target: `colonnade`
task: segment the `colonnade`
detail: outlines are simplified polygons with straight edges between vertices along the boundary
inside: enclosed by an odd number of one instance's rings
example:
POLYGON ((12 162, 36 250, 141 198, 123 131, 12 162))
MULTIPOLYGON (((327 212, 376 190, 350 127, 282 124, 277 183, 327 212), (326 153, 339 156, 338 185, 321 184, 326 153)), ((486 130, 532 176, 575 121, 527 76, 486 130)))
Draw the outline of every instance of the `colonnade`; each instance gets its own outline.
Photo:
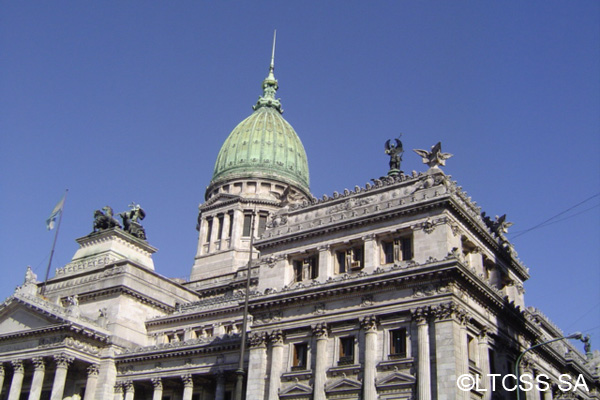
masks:
MULTIPOLYGON (((457 398, 469 399, 469 392, 457 392, 456 380, 458 376, 469 372, 467 345, 467 316, 465 312, 455 307, 445 305, 438 307, 423 307, 412 310, 411 317, 416 333, 416 351, 411 356, 416 359, 416 398, 420 400, 431 400, 433 389, 438 393, 457 393, 457 398), (436 327, 435 336, 430 333, 433 323, 436 327), (431 367, 432 360, 436 360, 436 370, 431 367), (432 348, 436 348, 436 353, 432 354, 432 348)), ((257 334, 251 339, 248 393, 247 398, 265 398, 269 400, 278 400, 281 381, 281 376, 286 370, 282 362, 284 344, 281 331, 274 331, 269 334, 257 334), (269 347, 271 363, 267 362, 269 358, 269 347)), ((381 355, 383 349, 378 348, 378 322, 375 316, 367 316, 360 319, 360 326, 364 334, 362 367, 362 399, 367 400, 376 400, 378 396, 376 384, 377 380, 377 362, 386 360, 381 355)), ((312 326, 314 345, 313 395, 313 400, 326 400, 327 369, 332 367, 328 346, 330 330, 326 323, 320 323, 312 326)), ((489 347, 487 330, 483 329, 477 338, 478 358, 477 367, 485 377, 490 373, 489 347)), ((490 400, 490 390, 484 394, 484 400, 490 400)), ((489 388, 489 382, 483 381, 482 388, 489 388)), ((360 363, 355 359, 355 365, 360 363)))
MULTIPOLYGON (((33 374, 29 391, 28 400, 39 400, 41 396, 46 372, 46 367, 51 358, 55 365, 55 371, 50 396, 50 400, 62 400, 64 395, 66 381, 69 369, 75 359, 76 358, 64 353, 51 356, 40 356, 34 357, 28 360, 22 359, 15 359, 10 362, 13 374, 8 390, 8 400, 20 400, 27 365, 28 369, 30 363, 33 367, 33 374)), ((90 364, 87 368, 87 380, 84 400, 93 400, 95 394, 98 381, 98 374, 99 370, 97 364, 90 364)), ((4 384, 5 370, 4 365, 0 365, 0 395, 4 384)))
MULTIPOLYGON (((182 385, 182 400, 191 400, 193 395, 195 386, 193 374, 183 374, 178 376, 160 377, 154 377, 149 379, 133 380, 128 380, 118 381, 114 387, 114 395, 113 400, 133 400, 135 395, 135 384, 150 382, 152 387, 152 400, 163 400, 164 380, 177 381, 182 385)), ((216 386, 215 389, 215 400, 225 400, 225 377, 223 373, 218 373, 215 377, 216 386)), ((207 377, 203 374, 203 378, 207 377)))

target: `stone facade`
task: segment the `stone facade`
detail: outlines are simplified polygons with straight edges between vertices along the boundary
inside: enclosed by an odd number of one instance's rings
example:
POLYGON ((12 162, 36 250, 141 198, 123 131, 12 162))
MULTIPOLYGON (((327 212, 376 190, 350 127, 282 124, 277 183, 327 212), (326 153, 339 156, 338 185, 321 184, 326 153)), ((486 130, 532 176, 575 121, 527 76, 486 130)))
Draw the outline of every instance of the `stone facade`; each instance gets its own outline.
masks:
MULTIPOLYGON (((69 264, 57 270, 41 292, 42 284, 28 271, 25 283, 0 306, 0 399, 224 400, 233 398, 245 321, 247 325, 247 345, 244 354, 244 398, 256 400, 295 399, 439 399, 512 399, 516 394, 503 391, 461 391, 457 386, 458 377, 465 374, 481 378, 480 388, 492 389, 488 374, 512 374, 517 356, 531 345, 564 336, 539 310, 525 307, 523 284, 530 275, 503 234, 453 180, 434 165, 422 173, 399 173, 319 199, 308 196, 303 188, 284 179, 252 173, 212 182, 198 217, 198 250, 188 283, 155 273, 152 255, 157 249, 118 228, 97 231, 77 240, 80 247, 69 264), (249 314, 244 322, 245 295, 249 314)), ((567 341, 559 341, 530 352, 521 365, 523 371, 549 376, 551 390, 526 392, 527 400, 562 398, 600 399, 599 358, 582 354, 567 341), (589 390, 562 393, 558 385, 561 373, 583 378, 589 390)))

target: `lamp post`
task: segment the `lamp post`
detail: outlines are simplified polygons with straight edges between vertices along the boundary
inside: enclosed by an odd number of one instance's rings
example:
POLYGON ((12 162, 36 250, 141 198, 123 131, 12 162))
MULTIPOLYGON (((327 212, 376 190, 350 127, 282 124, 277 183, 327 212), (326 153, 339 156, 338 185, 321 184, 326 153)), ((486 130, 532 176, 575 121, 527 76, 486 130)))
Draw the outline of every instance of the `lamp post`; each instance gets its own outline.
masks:
POLYGON ((565 339, 581 339, 582 335, 579 331, 570 335, 557 338, 538 344, 528 348, 519 355, 516 361, 515 370, 515 374, 517 382, 517 400, 520 400, 520 390, 519 386, 520 378, 520 362, 522 358, 527 352, 536 348, 553 342, 558 341, 565 339))
POLYGON ((245 375, 244 364, 244 357, 247 333, 248 307, 250 291, 253 245, 256 209, 252 212, 251 233, 250 238, 249 253, 248 266, 247 270, 243 316, 239 361, 238 369, 236 371, 236 382, 234 392, 234 400, 242 400, 243 387, 243 383, 245 375))

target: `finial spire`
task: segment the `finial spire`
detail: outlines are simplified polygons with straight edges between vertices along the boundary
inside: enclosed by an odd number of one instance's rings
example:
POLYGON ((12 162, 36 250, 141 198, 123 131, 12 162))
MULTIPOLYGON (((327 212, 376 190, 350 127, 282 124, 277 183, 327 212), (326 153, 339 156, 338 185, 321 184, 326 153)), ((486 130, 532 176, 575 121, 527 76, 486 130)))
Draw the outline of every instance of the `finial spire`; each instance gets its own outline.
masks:
POLYGON ((260 108, 265 106, 274 108, 281 113, 283 113, 279 99, 275 99, 275 95, 278 88, 278 83, 274 75, 274 61, 275 55, 276 33, 276 29, 274 31, 271 60, 268 75, 265 79, 262 84, 263 91, 263 95, 259 99, 256 105, 253 106, 254 111, 260 108))
POLYGON ((272 49, 272 54, 270 68, 270 69, 271 74, 274 70, 274 62, 275 54, 276 36, 276 30, 274 30, 273 44, 272 49))

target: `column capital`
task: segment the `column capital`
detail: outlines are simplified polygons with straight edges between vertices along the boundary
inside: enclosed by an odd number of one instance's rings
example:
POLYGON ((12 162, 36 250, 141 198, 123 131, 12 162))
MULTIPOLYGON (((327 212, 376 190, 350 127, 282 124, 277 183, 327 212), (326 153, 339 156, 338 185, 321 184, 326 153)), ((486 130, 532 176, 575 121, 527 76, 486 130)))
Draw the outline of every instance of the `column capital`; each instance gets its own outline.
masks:
POLYGON ((193 388, 193 382, 192 375, 190 374, 184 374, 186 375, 182 375, 181 378, 183 382, 184 388, 193 388))
POLYGON ((124 386, 123 382, 117 382, 114 386, 114 393, 117 394, 122 394, 124 390, 124 386))
POLYGON ((87 372, 88 376, 97 376, 99 373, 99 365, 97 364, 90 364, 87 368, 87 372))
POLYGON ((11 363, 13 367, 15 372, 19 372, 23 373, 24 371, 24 369, 23 360, 18 359, 16 360, 12 360, 11 363))
POLYGON ((0 364, 0 377, 4 377, 5 375, 5 370, 4 365, 0 364))
POLYGON ((432 315, 435 317, 436 321, 441 321, 453 319, 457 322, 462 325, 466 325, 469 318, 468 312, 462 307, 455 303, 451 301, 452 302, 442 303, 432 307, 431 308, 432 315))
POLYGON ((327 324, 323 323, 319 323, 317 324, 312 326, 312 330, 313 334, 317 339, 317 340, 322 339, 327 339, 328 337, 328 329, 327 324))
POLYGON ((489 338, 490 330, 490 328, 488 327, 483 327, 478 334, 479 343, 487 343, 489 338))
POLYGON ((431 312, 430 307, 418 307, 418 308, 411 310, 412 318, 416 321, 417 325, 421 325, 426 324, 428 319, 431 314, 431 312))
POLYGON ((281 330, 277 329, 269 333, 269 342, 274 346, 279 346, 283 345, 283 341, 284 337, 283 333, 281 330))
POLYGON ((362 318, 360 321, 361 328, 365 330, 367 332, 376 332, 377 328, 377 319, 374 315, 370 315, 362 318))
POLYGON ((34 369, 37 371, 44 371, 45 369, 45 365, 44 358, 42 357, 35 357, 31 360, 34 365, 34 369))
POLYGON ((162 379, 159 377, 153 377, 155 378, 151 378, 151 380, 154 390, 163 390, 163 386, 162 379))
POLYGON ((67 369, 72 362, 74 361, 74 357, 68 355, 64 353, 59 354, 53 356, 54 359, 56 363, 57 368, 62 368, 67 369))
POLYGON ((361 237, 362 240, 366 242, 367 241, 371 241, 375 239, 375 234, 371 233, 370 233, 361 237))
POLYGON ((252 348, 265 347, 267 339, 267 334, 263 332, 259 333, 260 332, 253 332, 249 337, 248 341, 249 341, 250 348, 252 348))

